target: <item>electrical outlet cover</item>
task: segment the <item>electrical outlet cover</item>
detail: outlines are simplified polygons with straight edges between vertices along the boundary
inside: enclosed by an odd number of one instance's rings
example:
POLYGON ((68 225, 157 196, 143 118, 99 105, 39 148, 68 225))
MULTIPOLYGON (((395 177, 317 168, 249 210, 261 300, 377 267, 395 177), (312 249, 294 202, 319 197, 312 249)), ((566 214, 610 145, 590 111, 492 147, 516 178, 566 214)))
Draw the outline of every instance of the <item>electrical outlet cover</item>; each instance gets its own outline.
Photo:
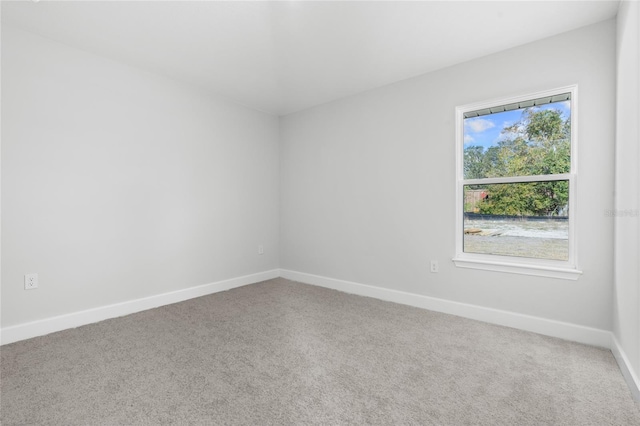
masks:
POLYGON ((26 290, 39 288, 38 287, 38 274, 36 273, 32 273, 28 274, 25 274, 24 278, 24 282, 25 288, 26 290))

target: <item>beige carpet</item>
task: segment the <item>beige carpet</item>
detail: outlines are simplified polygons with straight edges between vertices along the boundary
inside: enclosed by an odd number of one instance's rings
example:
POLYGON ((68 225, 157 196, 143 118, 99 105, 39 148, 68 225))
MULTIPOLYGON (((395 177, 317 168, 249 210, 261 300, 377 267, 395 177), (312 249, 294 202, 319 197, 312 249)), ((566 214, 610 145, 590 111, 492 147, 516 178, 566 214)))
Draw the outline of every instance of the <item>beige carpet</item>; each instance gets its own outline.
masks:
POLYGON ((569 425, 640 425, 640 415, 610 351, 530 333, 288 281, 277 279, 1 347, 1 425, 39 425, 274 424, 569 425))

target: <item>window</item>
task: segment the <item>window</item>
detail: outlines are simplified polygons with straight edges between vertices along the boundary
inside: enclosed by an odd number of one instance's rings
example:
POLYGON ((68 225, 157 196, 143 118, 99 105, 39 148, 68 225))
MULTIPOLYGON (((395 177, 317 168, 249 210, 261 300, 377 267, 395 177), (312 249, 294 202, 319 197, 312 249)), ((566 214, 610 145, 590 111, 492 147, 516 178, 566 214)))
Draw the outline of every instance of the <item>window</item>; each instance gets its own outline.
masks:
POLYGON ((456 266, 571 279, 577 279, 580 273, 576 265, 575 223, 576 209, 576 86, 456 108, 457 163, 456 210, 456 254, 454 261, 456 266))

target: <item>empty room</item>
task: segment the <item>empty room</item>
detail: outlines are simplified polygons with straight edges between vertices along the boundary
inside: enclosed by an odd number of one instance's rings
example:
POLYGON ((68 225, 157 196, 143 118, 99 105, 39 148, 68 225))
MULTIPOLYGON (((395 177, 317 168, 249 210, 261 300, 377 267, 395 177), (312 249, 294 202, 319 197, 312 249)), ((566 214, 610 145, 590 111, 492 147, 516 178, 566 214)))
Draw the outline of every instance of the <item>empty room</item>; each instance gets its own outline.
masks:
POLYGON ((1 146, 0 424, 5 425, 287 425, 291 424, 468 425, 640 425, 640 3, 632 1, 1 1, 1 146))

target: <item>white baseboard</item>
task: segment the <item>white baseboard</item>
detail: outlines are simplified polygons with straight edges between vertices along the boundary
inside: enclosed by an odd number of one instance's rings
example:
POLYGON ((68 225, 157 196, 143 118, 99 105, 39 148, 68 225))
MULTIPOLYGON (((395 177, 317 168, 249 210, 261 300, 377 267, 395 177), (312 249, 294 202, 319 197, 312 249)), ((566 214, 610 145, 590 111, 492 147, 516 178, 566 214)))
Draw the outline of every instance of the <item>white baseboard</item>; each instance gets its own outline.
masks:
POLYGON ((294 281, 333 289, 349 293, 407 305, 481 321, 514 328, 609 349, 611 344, 611 335, 609 331, 558 321, 490 308, 389 289, 288 270, 280 269, 280 276, 294 281))
POLYGON ((279 269, 267 271, 216 282, 143 298, 86 310, 8 327, 2 329, 0 333, 0 344, 6 344, 63 330, 77 327, 162 306, 259 282, 279 277, 279 269))
POLYGON ((634 371, 629 360, 615 336, 611 333, 611 350, 615 358, 623 376, 631 392, 634 399, 638 402, 640 402, 640 380, 634 371))

